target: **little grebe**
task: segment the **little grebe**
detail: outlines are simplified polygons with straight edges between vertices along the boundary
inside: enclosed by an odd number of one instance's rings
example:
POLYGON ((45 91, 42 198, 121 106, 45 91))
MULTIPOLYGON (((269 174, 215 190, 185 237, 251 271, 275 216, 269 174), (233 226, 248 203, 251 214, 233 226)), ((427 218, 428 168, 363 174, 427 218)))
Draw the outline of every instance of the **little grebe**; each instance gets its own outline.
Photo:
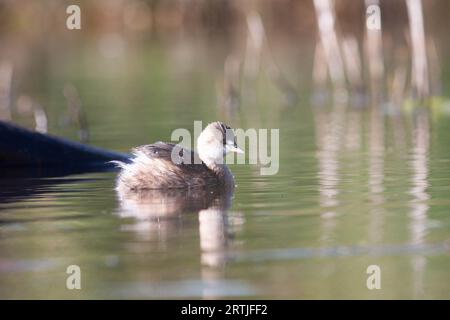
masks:
POLYGON ((197 143, 198 153, 182 148, 176 144, 160 142, 154 144, 141 146, 133 149, 133 157, 130 163, 116 162, 121 168, 117 182, 116 190, 120 193, 125 193, 155 189, 166 189, 200 187, 221 187, 230 188, 234 187, 234 180, 230 171, 224 162, 225 155, 230 152, 244 153, 236 144, 236 140, 233 130, 222 122, 213 122, 204 129, 198 138, 197 143))

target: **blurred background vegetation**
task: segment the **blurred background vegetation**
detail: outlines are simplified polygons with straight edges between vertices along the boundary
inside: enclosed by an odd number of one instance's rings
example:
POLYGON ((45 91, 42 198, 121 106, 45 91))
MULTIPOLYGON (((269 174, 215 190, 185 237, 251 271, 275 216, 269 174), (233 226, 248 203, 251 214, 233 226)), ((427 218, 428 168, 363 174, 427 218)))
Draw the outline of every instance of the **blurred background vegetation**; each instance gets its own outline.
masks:
MULTIPOLYGON (((340 0, 332 1, 294 0, 266 1, 187 0, 151 1, 134 0, 58 1, 15 1, 1 0, 0 5, 0 70, 1 78, 0 115, 1 119, 13 119, 21 124, 87 141, 91 135, 88 122, 114 123, 118 131, 126 133, 131 127, 119 128, 127 122, 156 135, 158 121, 136 122, 130 112, 142 113, 154 120, 170 119, 168 112, 177 113, 177 126, 192 123, 194 113, 208 119, 231 118, 242 124, 256 121, 261 127, 271 121, 271 110, 301 103, 327 104, 327 93, 340 88, 359 105, 367 105, 375 77, 369 68, 381 58, 384 71, 381 75, 379 90, 385 101, 403 105, 415 94, 411 88, 412 58, 416 55, 412 49, 407 1, 362 1, 340 0), (382 43, 378 48, 367 49, 370 37, 365 26, 367 5, 378 3, 381 9, 382 43), (339 49, 324 49, 318 24, 322 3, 328 6, 335 19, 333 34, 337 37, 339 49), (78 4, 81 9, 82 30, 68 30, 65 26, 69 4, 78 4), (339 81, 330 68, 339 61, 345 77, 339 81)), ((450 3, 442 0, 431 0, 422 2, 430 89, 426 96, 439 96, 449 90, 448 73, 442 66, 449 50, 446 38, 449 26, 450 3)), ((94 141, 109 147, 107 141, 94 141)), ((134 143, 144 142, 133 138, 134 143)))

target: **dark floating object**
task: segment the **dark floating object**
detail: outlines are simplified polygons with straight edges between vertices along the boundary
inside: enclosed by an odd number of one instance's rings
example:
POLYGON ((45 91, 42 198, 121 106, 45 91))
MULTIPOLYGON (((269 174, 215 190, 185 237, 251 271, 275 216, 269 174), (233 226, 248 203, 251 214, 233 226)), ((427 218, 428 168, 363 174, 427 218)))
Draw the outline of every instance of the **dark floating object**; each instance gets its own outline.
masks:
POLYGON ((40 176, 51 175, 60 175, 93 171, 107 171, 112 169, 116 166, 108 161, 115 160, 129 162, 129 154, 110 151, 103 149, 86 145, 66 139, 36 132, 26 129, 4 121, 0 121, 0 176, 8 175, 13 176, 22 174, 26 175, 38 172, 40 176))

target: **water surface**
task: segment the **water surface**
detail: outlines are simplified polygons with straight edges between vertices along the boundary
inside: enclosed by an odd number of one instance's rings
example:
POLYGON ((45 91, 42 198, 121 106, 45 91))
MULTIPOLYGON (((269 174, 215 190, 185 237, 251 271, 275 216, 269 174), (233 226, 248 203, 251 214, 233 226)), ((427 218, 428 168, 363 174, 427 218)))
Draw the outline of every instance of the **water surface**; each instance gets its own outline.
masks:
MULTIPOLYGON (((155 44, 111 61, 99 56, 95 48, 77 48, 68 58, 42 66, 36 62, 42 85, 35 89, 49 110, 49 132, 77 140, 77 126, 64 124, 65 102, 62 92, 67 81, 76 87, 89 118, 91 144, 120 151, 128 151, 131 147, 160 140, 170 140, 171 131, 179 127, 193 130, 193 120, 211 121, 221 119, 236 128, 280 128, 280 161, 278 175, 261 176, 258 165, 235 165, 231 167, 236 177, 237 188, 226 204, 210 202, 200 204, 165 194, 154 197, 151 204, 136 202, 123 207, 114 190, 116 172, 93 173, 54 177, 4 178, 0 180, 0 298, 314 298, 372 298, 376 299, 449 298, 450 268, 450 118, 447 87, 437 109, 423 105, 396 113, 383 104, 356 106, 350 104, 312 103, 308 66, 303 62, 285 62, 288 77, 298 85, 300 100, 293 106, 286 106, 281 95, 266 76, 261 76, 256 87, 248 90, 237 113, 227 117, 217 105, 216 84, 222 73, 212 68, 218 64, 200 48, 188 52, 186 56, 170 56, 173 51, 164 44, 155 44), (66 267, 73 264, 80 266, 82 274, 82 290, 66 290, 66 267), (380 266, 382 290, 368 290, 366 268, 374 264, 380 266)), ((30 123, 17 115, 16 121, 30 127, 30 123)))

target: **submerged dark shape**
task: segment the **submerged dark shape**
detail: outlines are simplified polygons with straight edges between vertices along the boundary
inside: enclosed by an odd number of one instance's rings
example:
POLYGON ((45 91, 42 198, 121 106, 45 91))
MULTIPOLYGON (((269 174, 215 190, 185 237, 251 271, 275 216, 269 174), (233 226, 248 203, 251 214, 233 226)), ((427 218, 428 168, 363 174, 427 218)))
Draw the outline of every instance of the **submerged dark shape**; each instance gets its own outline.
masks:
POLYGON ((0 121, 0 167, 7 168, 0 171, 0 175, 3 176, 10 172, 11 174, 25 172, 29 175, 36 176, 49 176, 92 171, 100 171, 112 169, 115 166, 108 161, 117 160, 129 162, 129 155, 86 145, 66 139, 36 132, 20 127, 11 123, 0 121))

